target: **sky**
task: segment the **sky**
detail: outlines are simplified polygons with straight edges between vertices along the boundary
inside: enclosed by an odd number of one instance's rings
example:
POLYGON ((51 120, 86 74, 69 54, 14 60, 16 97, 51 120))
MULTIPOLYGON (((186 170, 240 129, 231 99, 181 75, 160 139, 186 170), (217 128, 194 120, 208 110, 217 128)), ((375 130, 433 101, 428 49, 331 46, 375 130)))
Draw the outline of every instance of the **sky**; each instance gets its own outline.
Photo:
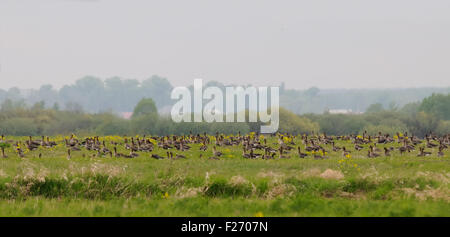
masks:
POLYGON ((304 89, 314 86, 321 88, 381 88, 450 87, 450 0, 379 0, 375 1, 347 0, 244 0, 25 0, 0 0, 0 88, 18 87, 23 89, 38 88, 44 84, 52 84, 57 88, 69 84, 86 75, 93 75, 104 79, 115 76, 130 79, 142 80, 154 75, 166 77, 174 86, 189 86, 196 77, 208 81, 218 81, 228 84, 271 86, 284 82, 287 88, 304 89))

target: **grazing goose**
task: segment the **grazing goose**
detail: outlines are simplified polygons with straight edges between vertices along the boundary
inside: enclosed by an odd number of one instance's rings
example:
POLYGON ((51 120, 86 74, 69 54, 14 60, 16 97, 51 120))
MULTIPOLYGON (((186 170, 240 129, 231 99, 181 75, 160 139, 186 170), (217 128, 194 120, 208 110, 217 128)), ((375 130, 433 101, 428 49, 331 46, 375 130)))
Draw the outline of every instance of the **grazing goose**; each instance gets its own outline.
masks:
POLYGON ((438 144, 435 144, 431 142, 429 137, 427 137, 426 140, 427 144, 427 148, 433 148, 439 146, 438 144))
POLYGON ((336 152, 342 149, 343 148, 335 146, 335 142, 333 140, 332 145, 332 149, 335 153, 336 152))
POLYGON ((363 149, 364 147, 357 144, 354 145, 355 150, 359 151, 363 149))
POLYGON ((140 155, 137 153, 132 151, 131 150, 129 155, 133 158, 137 157, 140 155))
POLYGON ((205 143, 204 141, 203 144, 200 148, 200 151, 205 151, 209 148, 208 147, 205 143))
POLYGON ((346 157, 349 155, 350 155, 350 151, 347 151, 345 146, 344 145, 342 154, 345 158, 346 157))
POLYGON ((117 147, 114 147, 114 157, 118 158, 122 155, 119 153, 117 153, 117 147))
MULTIPOLYGON (((177 154, 176 153, 175 158, 180 159, 180 158, 184 159, 187 157, 181 154, 177 154)), ((173 157, 173 155, 171 151, 170 154, 171 152, 171 157, 173 157)))
POLYGON ((18 152, 18 156, 21 158, 25 158, 25 156, 23 152, 18 152))
POLYGON ((151 158, 158 159, 163 159, 165 158, 157 154, 151 154, 151 158))
POLYGON ((131 159, 131 158, 135 158, 134 154, 135 155, 136 154, 132 152, 134 151, 130 151, 130 154, 129 155, 125 154, 121 154, 121 157, 131 159))
POLYGON ((251 148, 250 153, 251 158, 258 158, 264 156, 262 154, 258 153, 254 153, 253 148, 252 150, 251 148))
POLYGON ((250 159, 251 158, 250 154, 247 154, 245 150, 245 149, 244 147, 242 154, 243 158, 250 159))
POLYGON ((222 156, 222 152, 216 150, 216 146, 213 147, 213 152, 214 156, 218 157, 222 156))
POLYGON ((371 158, 379 157, 380 155, 376 153, 372 152, 369 148, 368 153, 368 157, 371 158))
POLYGON ((431 152, 427 152, 423 149, 426 149, 423 147, 418 148, 420 149, 419 154, 417 156, 419 157, 428 156, 432 154, 431 152))
POLYGON ((314 159, 324 159, 325 157, 324 158, 324 153, 321 149, 321 152, 315 152, 314 155, 314 159))

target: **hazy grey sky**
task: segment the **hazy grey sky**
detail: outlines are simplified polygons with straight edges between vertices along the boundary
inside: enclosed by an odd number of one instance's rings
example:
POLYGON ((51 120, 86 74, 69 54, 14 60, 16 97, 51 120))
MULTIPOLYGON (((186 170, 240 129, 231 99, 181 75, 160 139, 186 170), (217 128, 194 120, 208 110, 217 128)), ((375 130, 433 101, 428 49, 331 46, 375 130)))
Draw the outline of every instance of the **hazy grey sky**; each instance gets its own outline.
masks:
POLYGON ((348 0, 269 1, 261 0, 97 0, 0 0, 0 87, 36 88, 43 84, 50 83, 58 87, 70 83, 85 75, 92 75, 104 78, 115 76, 142 80, 154 74, 166 77, 175 85, 191 85, 194 78, 199 78, 237 84, 276 85, 285 80, 287 87, 306 88, 313 86, 324 88, 409 87, 432 86, 450 86, 450 1, 446 0, 378 0, 374 1, 348 0))

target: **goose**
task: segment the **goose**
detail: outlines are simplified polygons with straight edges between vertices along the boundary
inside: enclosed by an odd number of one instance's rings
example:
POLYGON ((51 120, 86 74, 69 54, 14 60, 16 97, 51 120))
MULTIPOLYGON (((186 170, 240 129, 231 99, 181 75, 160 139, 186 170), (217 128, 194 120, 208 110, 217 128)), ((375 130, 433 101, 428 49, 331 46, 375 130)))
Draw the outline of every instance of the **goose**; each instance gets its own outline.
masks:
POLYGON ((216 146, 213 147, 213 152, 214 156, 220 157, 222 154, 222 152, 216 150, 216 146))
POLYGON ((136 154, 132 152, 134 151, 130 151, 130 154, 129 155, 125 154, 121 154, 121 157, 131 159, 131 158, 135 158, 136 157, 132 154, 136 154))
POLYGON ((101 150, 104 154, 105 152, 105 154, 110 152, 110 151, 106 146, 105 141, 103 141, 103 148, 101 150))
POLYGON ((18 143, 16 145, 16 149, 15 149, 19 156, 21 156, 22 153, 23 155, 23 151, 20 147, 18 143))
POLYGON ((325 157, 317 152, 315 152, 314 155, 314 159, 322 159, 325 157))
POLYGON ((283 158, 283 159, 287 158, 291 158, 289 156, 283 155, 283 147, 280 147, 279 150, 279 158, 283 158))
POLYGON ((247 154, 245 150, 245 149, 244 147, 242 154, 243 158, 244 158, 248 159, 251 158, 250 154, 247 154))
POLYGON ((336 152, 342 149, 343 148, 335 146, 335 142, 333 140, 332 145, 332 149, 335 153, 336 152))
POLYGON ((405 153, 407 150, 408 149, 404 146, 398 148, 400 152, 401 155, 405 153))
POLYGON ((117 147, 114 147, 114 157, 118 158, 119 157, 122 155, 119 153, 117 153, 117 147))
POLYGON ((376 143, 374 143, 372 149, 372 151, 377 152, 381 152, 381 151, 376 145, 376 143))
POLYGON ((69 148, 73 151, 81 151, 81 148, 77 147, 78 146, 74 146, 69 148))
POLYGON ((354 145, 355 150, 359 151, 363 149, 364 147, 357 144, 354 145))
POLYGON ((427 148, 433 148, 439 146, 438 144, 435 144, 431 142, 429 137, 427 137, 426 140, 427 144, 427 148))
POLYGON ((251 148, 250 153, 251 158, 258 158, 264 156, 262 154, 258 153, 254 153, 253 148, 252 150, 251 148))
MULTIPOLYGON (((187 157, 181 154, 177 154, 174 156, 178 159, 183 158, 181 159, 185 159, 187 157)), ((171 151, 171 153, 171 158, 173 155, 171 151)))
POLYGON ((378 157, 381 155, 375 152, 375 148, 371 145, 370 145, 369 149, 372 155, 372 157, 378 157))
POLYGON ((368 153, 368 157, 371 158, 379 157, 380 155, 376 153, 372 152, 369 148, 368 153))
POLYGON ((158 159, 163 159, 165 158, 156 154, 151 154, 151 158, 158 159))
POLYGON ((265 153, 262 158, 263 159, 271 159, 274 157, 271 155, 269 155, 269 152, 267 148, 265 149, 265 153))
POLYGON ((385 147, 384 148, 384 152, 385 156, 390 156, 390 150, 385 147))
POLYGON ((442 146, 439 147, 438 157, 440 157, 444 156, 444 152, 443 151, 444 147, 442 146))
POLYGON ((350 155, 350 151, 347 151, 344 145, 343 150, 342 154, 343 156, 344 157, 348 157, 346 156, 350 155))
POLYGON ((383 136, 380 131, 379 134, 377 138, 378 139, 378 143, 386 143, 387 141, 387 136, 383 136))
POLYGON ((420 149, 419 154, 416 156, 420 157, 427 156, 431 155, 431 152, 427 152, 423 149, 426 149, 423 147, 418 148, 420 149))
POLYGON ((298 146, 298 154, 300 158, 304 158, 308 156, 307 155, 306 153, 302 153, 301 150, 300 146, 298 146))
POLYGON ((140 155, 137 153, 132 151, 131 150, 129 155, 133 157, 132 158, 138 157, 140 155))
POLYGON ((202 151, 206 151, 208 147, 203 141, 203 144, 200 148, 199 150, 202 151))

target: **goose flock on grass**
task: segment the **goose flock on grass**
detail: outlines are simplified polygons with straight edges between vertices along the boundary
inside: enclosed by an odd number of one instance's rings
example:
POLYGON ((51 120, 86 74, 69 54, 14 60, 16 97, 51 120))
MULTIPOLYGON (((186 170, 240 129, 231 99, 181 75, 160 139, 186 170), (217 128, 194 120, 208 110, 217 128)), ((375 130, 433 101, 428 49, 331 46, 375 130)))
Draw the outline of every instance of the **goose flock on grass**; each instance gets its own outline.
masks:
MULTIPOLYGON (((23 148, 30 152, 38 152, 39 148, 52 148, 62 143, 67 150, 67 159, 71 159, 74 152, 85 151, 91 151, 91 157, 97 157, 124 158, 131 159, 136 157, 143 156, 159 160, 166 159, 187 159, 184 153, 192 150, 192 144, 199 145, 200 158, 207 157, 212 160, 219 160, 223 155, 222 148, 227 147, 242 147, 242 157, 246 159, 278 159, 301 158, 326 159, 331 154, 338 154, 348 158, 352 152, 362 152, 368 158, 376 158, 382 156, 388 157, 395 154, 402 156, 406 153, 416 152, 417 157, 432 156, 442 157, 450 144, 450 134, 439 136, 430 133, 421 139, 413 135, 396 133, 392 138, 388 133, 383 135, 380 131, 377 136, 371 136, 365 131, 362 135, 330 136, 323 134, 300 135, 296 136, 288 134, 272 134, 268 136, 275 137, 278 142, 269 144, 266 137, 257 134, 239 135, 225 136, 218 133, 213 137, 203 134, 179 136, 158 136, 130 138, 124 137, 122 142, 111 141, 107 144, 105 140, 100 141, 98 136, 85 138, 81 141, 73 135, 69 138, 59 142, 53 141, 48 137, 42 136, 40 140, 35 140, 30 135, 25 142, 7 139, 4 135, 1 136, 0 145, 3 158, 8 158, 4 148, 12 146, 19 157, 26 158, 23 148), (128 152, 122 153, 118 152, 118 146, 123 146, 128 152), (349 146, 336 146, 338 141, 349 146), (165 156, 157 155, 165 152, 165 156), (352 145, 354 150, 350 149, 352 145)), ((38 153, 37 157, 42 158, 42 153, 38 153)), ((82 157, 87 157, 83 152, 82 157)))

